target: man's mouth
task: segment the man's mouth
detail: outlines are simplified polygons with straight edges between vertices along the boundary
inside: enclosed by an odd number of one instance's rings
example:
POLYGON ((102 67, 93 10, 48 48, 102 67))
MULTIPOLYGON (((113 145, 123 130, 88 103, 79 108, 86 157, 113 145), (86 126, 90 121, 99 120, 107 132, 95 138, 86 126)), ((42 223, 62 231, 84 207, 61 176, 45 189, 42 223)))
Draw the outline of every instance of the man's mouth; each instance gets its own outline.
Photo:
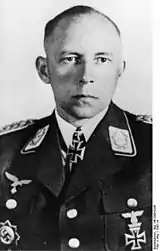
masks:
POLYGON ((98 98, 92 95, 88 95, 87 93, 87 95, 83 94, 78 94, 73 96, 71 96, 75 99, 83 99, 81 100, 86 99, 98 99, 98 98))

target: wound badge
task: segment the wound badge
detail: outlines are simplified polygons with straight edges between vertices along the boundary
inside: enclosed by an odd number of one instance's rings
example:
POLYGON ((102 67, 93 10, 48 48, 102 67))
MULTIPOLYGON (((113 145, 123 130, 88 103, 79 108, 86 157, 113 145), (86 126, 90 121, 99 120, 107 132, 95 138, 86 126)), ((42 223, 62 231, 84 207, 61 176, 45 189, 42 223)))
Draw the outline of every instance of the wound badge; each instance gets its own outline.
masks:
MULTIPOLYGON (((132 210, 133 211, 121 214, 123 218, 128 219, 130 219, 130 223, 132 224, 128 224, 128 228, 130 232, 129 233, 125 233, 125 245, 127 246, 131 245, 131 250, 138 250, 142 249, 142 244, 145 244, 146 242, 146 232, 141 230, 142 223, 140 222, 138 222, 138 217, 142 216, 144 212, 143 210, 136 211, 132 210)), ((137 205, 137 201, 134 199, 132 199, 130 198, 127 202, 127 203, 129 207, 134 207, 137 205), (132 200, 133 203, 131 203, 131 200, 132 200), (132 204, 132 206, 130 205, 132 204)))
POLYGON ((6 244, 4 245, 9 245, 13 243, 17 245, 19 238, 20 240, 20 236, 17 232, 17 226, 11 224, 9 220, 5 221, 4 223, 0 222, 0 239, 1 243, 6 244))

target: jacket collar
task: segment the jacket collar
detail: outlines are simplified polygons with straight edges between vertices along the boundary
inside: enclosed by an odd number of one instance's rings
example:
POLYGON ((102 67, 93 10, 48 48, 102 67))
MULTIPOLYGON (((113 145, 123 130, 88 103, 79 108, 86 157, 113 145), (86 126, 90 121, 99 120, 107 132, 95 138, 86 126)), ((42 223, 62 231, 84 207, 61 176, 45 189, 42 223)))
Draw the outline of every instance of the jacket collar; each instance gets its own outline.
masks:
MULTIPOLYGON (((136 154, 136 148, 132 134, 128 119, 126 113, 118 108, 117 106, 112 103, 111 104, 105 116, 105 117, 100 124, 101 131, 106 139, 108 140, 114 153, 117 155, 130 157, 134 157, 136 154)), ((52 116, 48 117, 44 120, 41 121, 41 125, 33 136, 29 139, 21 150, 22 155, 23 154, 29 154, 27 153, 35 152, 38 147, 39 147, 47 135, 50 126, 56 123, 57 124, 55 116, 55 113, 53 113, 52 116)), ((92 133, 95 134, 96 130, 92 133)))
MULTIPOLYGON (((132 158, 136 155, 136 150, 130 126, 125 113, 115 105, 112 102, 105 116, 95 130, 88 142, 85 153, 84 160, 80 162, 75 171, 72 178, 66 193, 66 200, 76 196, 82 192, 95 184, 95 182, 100 182, 104 179, 108 179, 108 183, 112 183, 114 175, 121 170, 125 162, 132 158)), ((64 169, 62 163, 60 148, 59 144, 57 124, 54 112, 50 117, 43 119, 39 122, 35 133, 25 145, 22 149, 20 156, 21 160, 17 162, 17 170, 21 178, 28 178, 36 176, 39 180, 41 182, 56 196, 58 196, 62 188, 64 181, 64 169), (25 173, 18 165, 23 162, 24 163, 25 173)))

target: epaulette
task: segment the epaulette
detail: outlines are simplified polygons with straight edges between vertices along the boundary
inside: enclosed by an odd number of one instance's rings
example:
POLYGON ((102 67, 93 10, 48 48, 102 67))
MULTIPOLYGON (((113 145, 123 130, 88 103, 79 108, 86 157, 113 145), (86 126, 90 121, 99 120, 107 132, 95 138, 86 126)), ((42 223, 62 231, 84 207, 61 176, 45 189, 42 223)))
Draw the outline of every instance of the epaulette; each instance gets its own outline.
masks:
POLYGON ((16 122, 5 126, 0 128, 0 135, 8 134, 8 133, 20 130, 29 126, 33 124, 34 124, 35 120, 25 120, 17 122, 16 122))
POLYGON ((150 115, 137 115, 136 118, 137 121, 141 121, 148 124, 152 124, 152 116, 150 115))

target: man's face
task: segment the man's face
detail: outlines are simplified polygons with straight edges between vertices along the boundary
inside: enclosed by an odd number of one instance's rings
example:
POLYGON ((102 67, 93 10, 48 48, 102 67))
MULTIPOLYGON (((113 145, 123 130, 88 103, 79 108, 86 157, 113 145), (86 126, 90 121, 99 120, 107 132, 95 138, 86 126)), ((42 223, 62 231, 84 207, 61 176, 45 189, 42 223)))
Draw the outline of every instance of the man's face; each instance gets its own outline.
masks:
POLYGON ((56 106, 60 114, 65 114, 71 116, 76 119, 84 119, 93 117, 96 115, 109 105, 115 91, 118 77, 121 58, 121 46, 120 39, 114 26, 101 16, 96 14, 84 15, 74 18, 66 18, 61 21, 53 33, 53 37, 49 40, 47 48, 47 62, 50 81, 55 97, 56 106))

